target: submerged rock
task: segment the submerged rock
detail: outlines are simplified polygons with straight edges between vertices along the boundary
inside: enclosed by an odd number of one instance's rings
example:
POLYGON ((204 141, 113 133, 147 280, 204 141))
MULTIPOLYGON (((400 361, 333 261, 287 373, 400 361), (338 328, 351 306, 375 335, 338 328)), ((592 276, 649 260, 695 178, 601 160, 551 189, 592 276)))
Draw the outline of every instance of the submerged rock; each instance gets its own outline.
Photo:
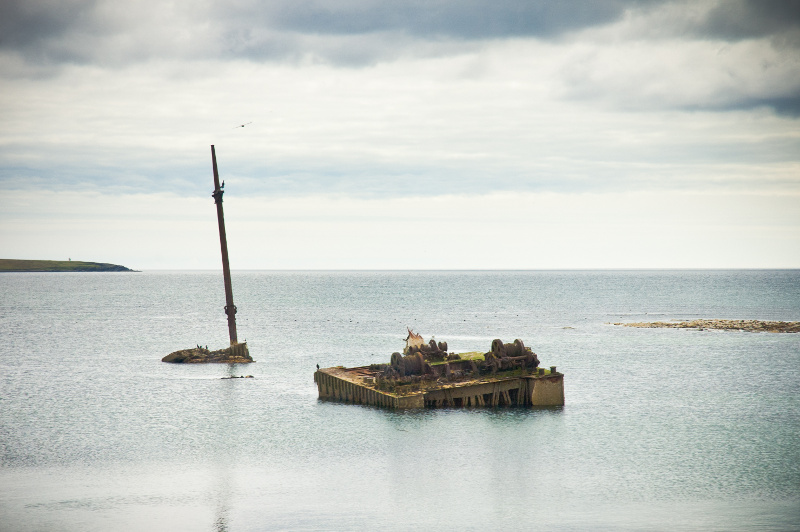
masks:
POLYGON ((254 361, 250 356, 246 343, 240 343, 220 350, 210 351, 206 348, 202 347, 180 350, 172 353, 162 358, 162 362, 180 363, 250 363, 254 361))

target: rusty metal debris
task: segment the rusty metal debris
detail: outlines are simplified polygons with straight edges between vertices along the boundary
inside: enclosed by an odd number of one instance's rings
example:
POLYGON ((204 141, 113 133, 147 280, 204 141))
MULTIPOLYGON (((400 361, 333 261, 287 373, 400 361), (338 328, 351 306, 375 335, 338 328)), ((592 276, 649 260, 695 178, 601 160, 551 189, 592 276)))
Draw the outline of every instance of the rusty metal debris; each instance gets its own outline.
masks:
POLYGON ((198 363, 249 363, 253 362, 246 343, 238 343, 227 348, 212 351, 205 347, 198 346, 194 348, 176 351, 162 358, 162 362, 181 363, 187 363, 191 364, 198 363))
POLYGON ((448 351, 446 342, 426 341, 410 329, 403 352, 394 352, 387 363, 349 368, 339 366, 321 369, 317 367, 314 377, 321 398, 393 408, 488 406, 516 405, 521 406, 564 406, 564 375, 551 366, 549 370, 539 367, 539 357, 519 339, 507 344, 496 338, 487 352, 452 353, 448 351))
POLYGON ((449 381, 477 377, 481 375, 495 374, 499 371, 519 369, 529 372, 535 371, 540 363, 537 355, 518 338, 511 343, 504 343, 499 339, 493 340, 490 351, 484 353, 482 359, 471 358, 463 360, 459 354, 447 352, 447 343, 433 340, 426 344, 419 335, 409 329, 409 334, 403 354, 396 352, 392 354, 388 364, 374 364, 369 367, 377 372, 375 378, 380 388, 384 381, 391 381, 393 385, 400 385, 428 381, 444 380, 449 381))

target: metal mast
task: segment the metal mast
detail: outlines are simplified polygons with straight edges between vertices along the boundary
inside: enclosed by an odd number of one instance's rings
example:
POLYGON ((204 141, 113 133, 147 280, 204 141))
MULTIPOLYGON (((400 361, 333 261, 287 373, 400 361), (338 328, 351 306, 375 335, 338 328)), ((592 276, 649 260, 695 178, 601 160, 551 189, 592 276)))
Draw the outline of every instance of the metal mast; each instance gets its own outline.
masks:
POLYGON ((221 187, 218 172, 214 145, 211 145, 212 160, 214 181, 214 191, 212 195, 216 203, 221 248, 223 272, 226 300, 225 312, 227 316, 230 340, 232 346, 238 344, 235 315, 237 310, 233 302, 232 288, 229 264, 226 234, 224 220, 222 198, 224 191, 221 187))

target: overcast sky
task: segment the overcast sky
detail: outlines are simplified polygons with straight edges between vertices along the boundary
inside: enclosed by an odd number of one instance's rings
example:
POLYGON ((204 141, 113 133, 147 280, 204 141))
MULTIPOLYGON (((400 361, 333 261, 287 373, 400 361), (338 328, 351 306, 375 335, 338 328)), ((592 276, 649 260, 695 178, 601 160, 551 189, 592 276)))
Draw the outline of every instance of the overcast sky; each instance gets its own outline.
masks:
POLYGON ((226 182, 225 204, 232 269, 317 268, 627 268, 800 267, 800 1, 646 1, 309 0, 160 2, 93 0, 4 0, 0 5, 0 254, 3 258, 92 260, 143 269, 220 268, 209 144, 215 144, 222 179, 226 182))

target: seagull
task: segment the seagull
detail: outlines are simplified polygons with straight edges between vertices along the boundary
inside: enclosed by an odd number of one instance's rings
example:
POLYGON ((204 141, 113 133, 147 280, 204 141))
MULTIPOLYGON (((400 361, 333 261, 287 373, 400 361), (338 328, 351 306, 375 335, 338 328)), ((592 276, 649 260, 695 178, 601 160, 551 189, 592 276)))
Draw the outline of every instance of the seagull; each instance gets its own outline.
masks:
POLYGON ((241 128, 245 127, 245 126, 253 123, 252 121, 247 123, 235 126, 233 129, 240 128, 241 126, 241 128))

